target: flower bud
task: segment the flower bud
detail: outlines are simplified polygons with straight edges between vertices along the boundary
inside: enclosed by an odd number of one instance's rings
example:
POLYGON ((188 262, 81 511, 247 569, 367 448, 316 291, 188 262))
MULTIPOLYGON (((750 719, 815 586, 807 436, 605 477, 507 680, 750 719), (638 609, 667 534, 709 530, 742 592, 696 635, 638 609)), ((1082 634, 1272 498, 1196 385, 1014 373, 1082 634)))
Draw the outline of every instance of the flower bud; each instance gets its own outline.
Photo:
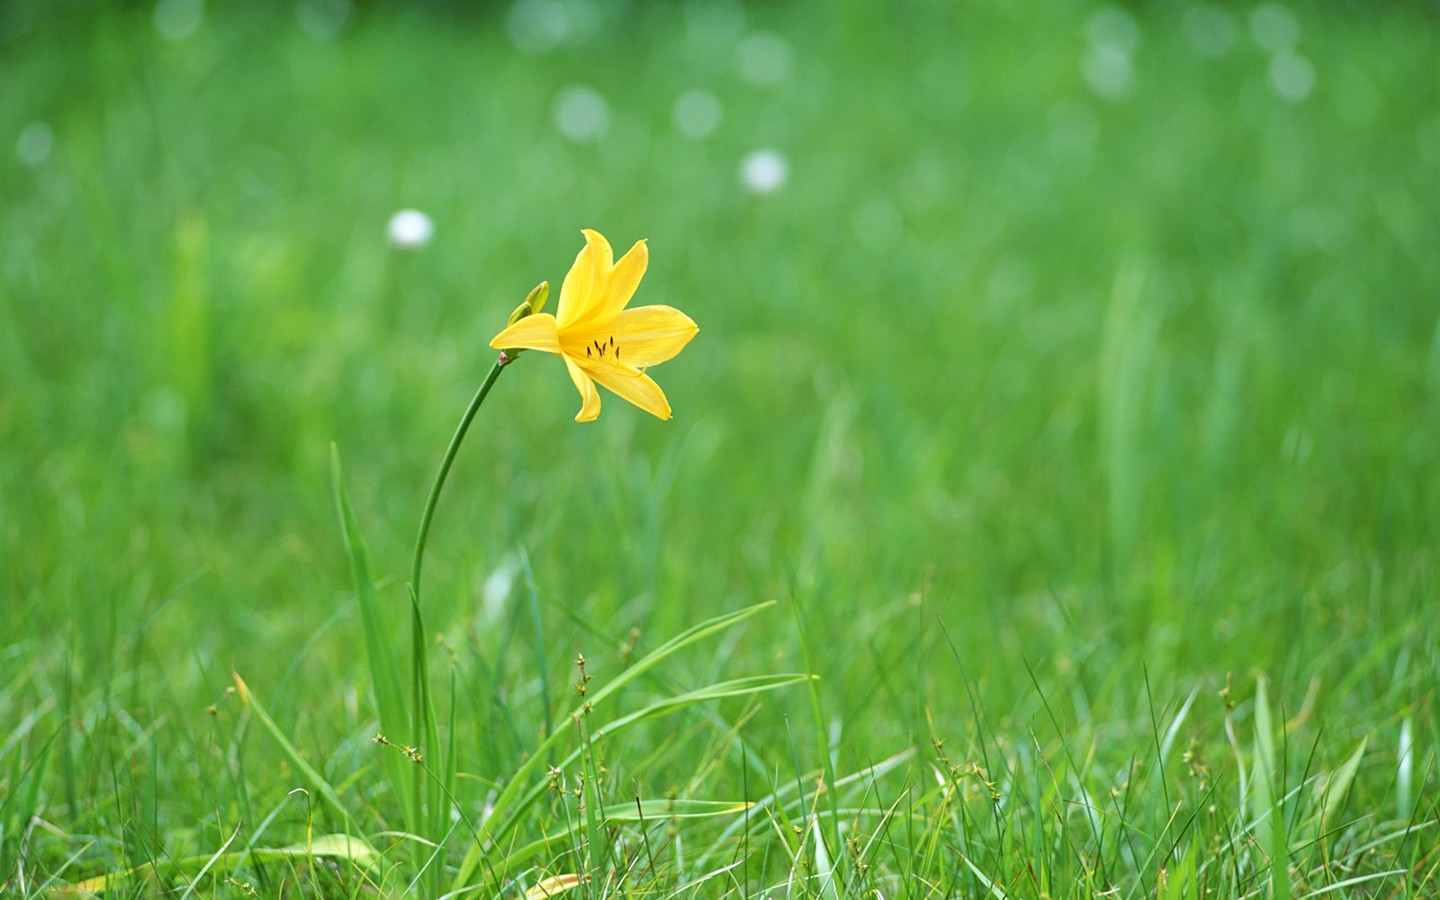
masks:
POLYGON ((510 314, 507 325, 512 325, 521 319, 541 311, 548 298, 549 286, 547 281, 543 281, 527 295, 525 300, 510 314))
POLYGON ((548 299, 549 291, 549 286, 548 281, 542 281, 527 295, 526 302, 531 306, 531 313, 538 313, 542 311, 548 299))

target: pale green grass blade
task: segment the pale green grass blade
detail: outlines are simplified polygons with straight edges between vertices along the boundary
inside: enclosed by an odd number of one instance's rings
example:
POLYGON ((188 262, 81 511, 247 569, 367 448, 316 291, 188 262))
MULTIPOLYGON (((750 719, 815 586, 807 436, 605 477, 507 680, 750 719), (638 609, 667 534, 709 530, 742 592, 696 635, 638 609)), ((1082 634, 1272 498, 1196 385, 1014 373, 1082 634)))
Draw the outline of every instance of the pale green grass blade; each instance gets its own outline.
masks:
POLYGON ((836 875, 826 848, 825 837, 820 828, 820 816, 812 813, 810 825, 812 843, 813 873, 819 888, 820 896, 833 900, 839 900, 839 887, 836 882, 836 875))
POLYGON ((1346 761, 1329 780, 1325 788, 1321 811, 1320 835, 1327 833, 1329 823, 1334 814, 1343 804, 1357 773, 1369 740, 1368 735, 1346 761))
POLYGON ((223 858, 229 847, 239 835, 238 827, 196 874, 190 879, 190 883, 179 900, 185 900, 192 896, 198 883, 202 880, 207 872, 213 867, 215 863, 223 858))
POLYGON ((1300 900, 1327 895, 1337 891, 1344 892, 1342 896, 1351 896, 1350 889, 1362 884, 1394 877, 1402 877, 1411 874, 1408 869, 1394 869, 1385 871, 1364 874, 1341 880, 1305 894, 1301 895, 1300 900))
POLYGON ((1254 830, 1258 844, 1269 857, 1271 897, 1277 900, 1288 900, 1290 893, 1289 859, 1287 819, 1284 813, 1284 791, 1274 743, 1275 725, 1268 697, 1268 680, 1263 675, 1258 677, 1255 701, 1255 744, 1254 769, 1251 782, 1252 793, 1250 811, 1255 823, 1254 830))
POLYGON ((1413 815, 1413 779, 1415 748, 1412 730, 1412 716, 1407 716, 1401 721, 1397 752, 1396 785, 1396 818, 1407 821, 1413 815))
POLYGON ((94 893, 117 889, 135 880, 168 879, 189 877, 195 880, 218 863, 228 870, 248 863, 261 864, 322 858, 349 861, 362 870, 371 868, 380 858, 376 850, 361 838, 342 833, 320 835, 307 842, 302 842, 278 848, 258 848, 154 862, 122 872, 98 876, 61 889, 57 893, 94 893))
POLYGON ((274 720, 238 673, 232 673, 239 699, 277 744, 285 756, 311 789, 320 797, 341 822, 350 824, 350 814, 330 784, 304 757, 274 720))
POLYGON ((968 856, 961 857, 970 870, 988 889, 991 895, 999 900, 1008 900, 1008 896, 998 883, 981 871, 968 856))
POLYGON ((755 807, 756 803, 748 801, 714 801, 677 798, 673 800, 643 800, 636 804, 618 804, 607 807, 603 812, 605 820, 615 822, 635 822, 672 819, 701 819, 732 815, 755 807))

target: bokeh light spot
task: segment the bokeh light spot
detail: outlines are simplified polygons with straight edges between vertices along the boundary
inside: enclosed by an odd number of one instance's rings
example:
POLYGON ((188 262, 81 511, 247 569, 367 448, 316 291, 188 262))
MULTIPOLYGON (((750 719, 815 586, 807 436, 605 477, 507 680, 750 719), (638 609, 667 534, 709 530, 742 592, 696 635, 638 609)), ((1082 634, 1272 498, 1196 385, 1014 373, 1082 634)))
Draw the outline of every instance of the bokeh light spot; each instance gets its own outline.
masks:
POLYGON ((1097 45, 1090 48, 1082 62, 1082 74, 1089 87, 1099 96, 1108 100, 1119 100, 1128 95, 1133 87, 1133 67, 1129 55, 1110 45, 1097 45))
POLYGON ((518 0, 507 12, 506 21, 507 34, 517 48, 526 53, 542 53, 568 42, 574 42, 595 30, 599 22, 599 10, 588 0, 518 0))
POLYGON ((53 148, 54 134, 50 126, 43 122, 33 122, 26 125, 19 134, 16 148, 18 157, 22 163, 32 167, 38 167, 47 160, 53 148))
POLYGON ((1260 47, 1272 53, 1276 53, 1293 48, 1299 41, 1301 30, 1300 23, 1289 8, 1279 3, 1269 2, 1257 6, 1252 12, 1249 19, 1250 30, 1253 38, 1260 47))
POLYGON ((757 33, 746 38, 737 48, 736 59, 741 77, 749 83, 760 86, 775 86, 787 80, 793 67, 794 55, 789 43, 783 38, 771 33, 757 33))
POLYGON ((557 96, 552 108, 552 114, 555 125, 566 138, 577 143, 589 143, 597 141, 608 132, 610 121, 609 107, 603 96, 589 86, 575 85, 562 90, 557 96))
POLYGON ((672 119, 676 129, 686 136, 695 139, 701 139, 709 136, 717 129, 723 118, 723 109, 718 99, 711 92, 701 89, 691 89, 682 94, 675 102, 672 112, 672 119))
POLYGON ((421 248, 430 242, 434 234, 434 226, 432 220, 425 213, 412 209, 406 209, 396 212, 390 219, 387 226, 387 235, 391 244, 398 249, 409 250, 421 248))
POLYGON ((788 161, 784 155, 774 149, 761 149, 748 154, 741 163, 741 181, 745 188, 752 193, 764 195, 773 193, 783 187, 788 179, 789 169, 788 161))
POLYGON ((1086 19, 1085 30, 1086 36, 1092 45, 1109 47, 1127 55, 1133 53, 1139 46, 1141 35, 1139 26, 1129 13, 1119 7, 1107 6, 1096 10, 1086 19))
POLYGON ((154 9, 152 18, 154 26, 159 34, 168 40, 177 41, 187 38, 197 30, 204 18, 204 0, 159 0, 154 9))
POLYGON ((1287 102, 1296 103, 1304 101, 1310 95, 1315 83, 1315 73, 1313 65, 1302 55, 1293 51, 1283 51, 1276 54, 1272 59, 1267 72, 1269 84, 1276 95, 1287 102))

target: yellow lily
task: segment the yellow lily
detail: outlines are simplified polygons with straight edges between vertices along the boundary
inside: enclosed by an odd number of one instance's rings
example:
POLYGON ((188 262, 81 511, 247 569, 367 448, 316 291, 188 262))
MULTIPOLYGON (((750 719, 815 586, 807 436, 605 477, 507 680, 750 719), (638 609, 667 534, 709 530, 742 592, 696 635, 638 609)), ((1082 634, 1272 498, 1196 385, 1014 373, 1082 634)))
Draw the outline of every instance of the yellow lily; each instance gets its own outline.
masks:
POLYGON ((661 389, 644 371, 675 356, 698 333, 698 326, 680 310, 661 305, 625 309, 649 265, 645 240, 639 241, 616 263, 609 242, 597 232, 587 229, 582 232, 587 242, 564 279, 555 315, 536 313, 518 319, 493 338, 489 345, 498 350, 527 349, 557 354, 562 358, 583 402, 576 422, 594 421, 602 406, 595 382, 661 419, 670 419, 671 409, 661 389))

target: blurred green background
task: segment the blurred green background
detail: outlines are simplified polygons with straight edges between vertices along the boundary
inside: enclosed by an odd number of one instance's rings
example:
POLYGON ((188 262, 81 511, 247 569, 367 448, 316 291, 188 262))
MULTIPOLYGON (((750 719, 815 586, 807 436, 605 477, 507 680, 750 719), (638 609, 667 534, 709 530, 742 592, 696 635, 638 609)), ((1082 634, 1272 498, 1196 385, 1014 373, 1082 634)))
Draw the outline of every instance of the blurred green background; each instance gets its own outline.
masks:
MULTIPOLYGON (((226 766, 205 713, 237 669, 316 755, 372 730, 358 624, 329 485, 329 442, 337 443, 401 645, 408 550, 433 470, 511 309, 540 278, 558 285, 590 226, 621 249, 647 237, 652 263, 635 302, 677 305, 702 329, 686 353, 655 371, 676 412, 663 424, 607 394, 598 424, 573 424, 579 400, 557 359, 531 353, 506 372, 461 453, 431 536, 426 625, 455 647, 470 771, 502 771, 519 748, 497 737, 501 694, 525 733, 543 719, 537 683, 562 696, 578 651, 602 680, 628 640, 647 647, 706 617, 765 599, 782 601, 733 642, 677 663, 677 681, 779 668, 816 671, 836 759, 858 765, 973 725, 957 657, 998 731, 1048 730, 1036 695, 1048 694, 1062 730, 1115 726, 1103 750, 1123 759, 1145 735, 1143 676, 1160 708, 1268 673, 1279 705, 1324 719, 1327 759, 1375 730, 1393 758, 1396 721, 1410 715, 1435 759, 1440 516, 1440 30, 1434 3, 1058 3, 1039 11, 988 0, 854 4, 535 0, 490 4, 7 3, 0 12, 0 740, 35 742, 64 722, 69 773, 48 786, 54 820, 101 834, 153 804, 172 826, 205 820, 226 766), (387 243, 387 221, 407 207, 433 220, 433 240, 410 250, 387 243), (530 622, 524 565, 530 565, 541 617, 530 622)), ((753 746, 820 752, 786 723, 812 714, 802 694, 771 696, 747 726, 753 746)), ((285 790, 285 774, 257 766, 242 779, 260 792, 285 790)), ((683 757, 650 773, 659 786, 682 779, 683 757)))

